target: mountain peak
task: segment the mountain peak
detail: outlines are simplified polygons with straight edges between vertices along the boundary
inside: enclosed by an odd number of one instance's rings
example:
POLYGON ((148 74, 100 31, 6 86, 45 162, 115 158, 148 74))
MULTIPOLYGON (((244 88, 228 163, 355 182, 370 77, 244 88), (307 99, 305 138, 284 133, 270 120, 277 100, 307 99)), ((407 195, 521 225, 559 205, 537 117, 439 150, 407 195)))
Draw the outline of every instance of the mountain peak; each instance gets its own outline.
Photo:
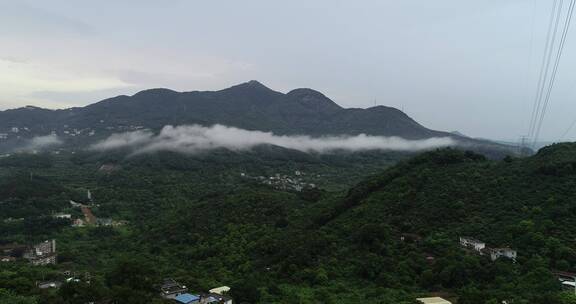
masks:
POLYGON ((134 97, 145 96, 161 96, 172 95, 179 92, 165 88, 156 88, 152 89, 149 89, 141 91, 133 95, 134 97))
POLYGON ((256 80, 250 80, 250 81, 238 84, 224 90, 239 90, 237 89, 244 90, 257 90, 274 91, 260 82, 256 80))
POLYGON ((245 83, 246 84, 252 86, 257 86, 264 87, 268 88, 260 82, 256 80, 251 80, 245 83))
POLYGON ((306 88, 298 88, 300 89, 295 89, 289 92, 287 95, 288 98, 295 101, 304 106, 308 108, 323 111, 333 111, 343 109, 333 101, 320 92, 312 89, 306 88))
POLYGON ((297 88, 288 92, 288 95, 301 96, 313 96, 321 98, 327 98, 325 95, 320 92, 313 89, 307 88, 297 88))

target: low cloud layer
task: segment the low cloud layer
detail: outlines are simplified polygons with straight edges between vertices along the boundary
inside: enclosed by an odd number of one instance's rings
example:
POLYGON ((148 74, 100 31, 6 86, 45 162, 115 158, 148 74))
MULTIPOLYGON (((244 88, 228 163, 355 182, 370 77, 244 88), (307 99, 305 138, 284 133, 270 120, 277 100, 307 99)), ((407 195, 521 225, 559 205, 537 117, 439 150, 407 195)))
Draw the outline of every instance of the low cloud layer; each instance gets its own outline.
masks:
POLYGON ((325 153, 339 150, 346 151, 386 150, 391 151, 415 151, 426 150, 455 145, 455 141, 449 137, 433 138, 422 140, 408 140, 398 137, 369 136, 362 134, 355 136, 334 136, 326 137, 294 136, 283 136, 275 135, 271 132, 253 131, 219 125, 208 127, 193 125, 191 126, 165 126, 158 135, 150 131, 138 131, 119 134, 115 134, 91 147, 92 150, 105 151, 120 149, 132 149, 134 154, 151 153, 161 151, 169 151, 190 154, 221 148, 239 151, 248 150, 260 145, 273 145, 305 152, 325 153))
POLYGON ((42 150, 60 145, 64 142, 56 135, 47 135, 45 136, 38 136, 28 140, 24 146, 17 150, 24 151, 33 151, 42 150))

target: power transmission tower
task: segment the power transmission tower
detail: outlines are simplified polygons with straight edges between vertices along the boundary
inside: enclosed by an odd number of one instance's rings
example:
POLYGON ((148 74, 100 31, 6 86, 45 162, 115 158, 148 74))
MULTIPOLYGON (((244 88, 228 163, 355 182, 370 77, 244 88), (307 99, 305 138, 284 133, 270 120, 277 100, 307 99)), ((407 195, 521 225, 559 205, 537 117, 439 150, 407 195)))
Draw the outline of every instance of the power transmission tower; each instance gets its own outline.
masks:
POLYGON ((520 137, 519 145, 518 146, 518 154, 521 156, 527 156, 529 149, 529 143, 530 141, 528 136, 524 135, 520 137))

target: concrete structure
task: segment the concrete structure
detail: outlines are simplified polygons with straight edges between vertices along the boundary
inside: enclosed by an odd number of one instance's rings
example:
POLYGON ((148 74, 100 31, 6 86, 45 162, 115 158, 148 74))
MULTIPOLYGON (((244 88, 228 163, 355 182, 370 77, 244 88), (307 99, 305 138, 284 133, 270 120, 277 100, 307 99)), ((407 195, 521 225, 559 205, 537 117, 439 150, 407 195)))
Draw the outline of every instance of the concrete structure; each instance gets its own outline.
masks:
POLYGON ((486 247, 485 243, 479 240, 469 237, 460 237, 459 240, 460 240, 460 244, 464 247, 472 249, 478 252, 480 252, 486 247))
POLYGON ((59 288, 62 286, 62 283, 57 281, 48 281, 46 282, 41 282, 37 283, 38 288, 42 289, 59 288))
POLYGON ((508 258, 513 260, 516 261, 517 254, 516 250, 510 249, 512 248, 487 248, 485 251, 489 254, 492 261, 494 261, 502 257, 508 258))
POLYGON ((488 255, 492 261, 494 261, 502 257, 508 258, 516 261, 517 251, 507 247, 499 248, 495 248, 487 247, 485 243, 479 240, 473 238, 467 237, 460 237, 460 244, 464 247, 473 250, 477 252, 481 255, 488 255))
POLYGON ((427 298, 420 298, 416 299, 419 303, 426 304, 452 304, 451 302, 439 297, 431 297, 427 298))
POLYGON ((72 215, 71 214, 57 213, 55 214, 53 214, 52 217, 58 219, 71 219, 72 217, 72 215))

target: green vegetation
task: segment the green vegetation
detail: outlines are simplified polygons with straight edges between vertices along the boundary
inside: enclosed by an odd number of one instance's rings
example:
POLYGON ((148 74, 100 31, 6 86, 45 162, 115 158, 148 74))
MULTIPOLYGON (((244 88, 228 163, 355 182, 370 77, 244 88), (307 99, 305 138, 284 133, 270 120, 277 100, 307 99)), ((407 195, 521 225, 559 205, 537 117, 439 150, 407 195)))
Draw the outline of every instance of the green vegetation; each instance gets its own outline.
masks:
POLYGON ((166 154, 128 158, 122 156, 84 154, 52 156, 49 168, 32 168, 19 165, 5 166, 0 177, 0 243, 24 243, 53 238, 58 241, 59 265, 34 267, 23 262, 0 263, 0 303, 80 303, 106 301, 117 303, 162 303, 153 286, 168 276, 186 284, 194 293, 223 285, 232 286, 232 295, 237 303, 412 303, 416 297, 438 293, 460 304, 526 303, 559 304, 576 303, 572 294, 563 292, 552 270, 575 272, 576 266, 576 246, 572 227, 576 227, 576 143, 547 147, 531 158, 493 161, 476 154, 448 149, 425 153, 381 171, 392 160, 377 154, 317 156, 292 156, 283 151, 244 154, 221 151, 201 156, 166 154), (67 203, 69 199, 81 201, 87 189, 91 189, 96 203, 92 210, 96 216, 129 221, 128 226, 71 228, 68 221, 51 219, 51 212, 64 211, 77 217, 81 214, 67 203), (295 171, 305 172, 320 188, 301 192, 281 191, 240 176, 241 172, 264 176, 295 171), (458 237, 463 235, 478 238, 495 247, 509 246, 519 251, 516 263, 503 258, 494 261, 459 248, 458 237), (39 290, 34 282, 61 278, 63 269, 82 274, 80 282, 65 283, 60 289, 39 290), (103 164, 114 164, 115 170, 99 170, 103 164), (85 282, 85 272, 90 272, 90 285, 85 282))

